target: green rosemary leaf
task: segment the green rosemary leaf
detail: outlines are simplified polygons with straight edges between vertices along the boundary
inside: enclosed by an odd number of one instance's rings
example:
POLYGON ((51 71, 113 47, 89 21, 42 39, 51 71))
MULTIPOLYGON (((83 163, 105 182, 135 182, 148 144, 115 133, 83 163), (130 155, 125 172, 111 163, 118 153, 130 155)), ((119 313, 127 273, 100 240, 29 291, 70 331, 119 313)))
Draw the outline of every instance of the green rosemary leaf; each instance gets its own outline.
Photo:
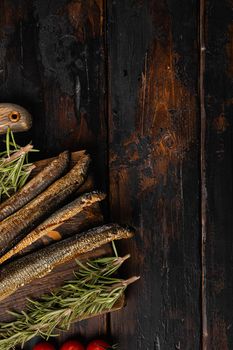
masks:
POLYGON ((15 174, 14 178, 13 185, 15 189, 16 190, 17 190, 17 186, 19 182, 19 179, 21 175, 23 165, 25 161, 25 155, 22 155, 19 160, 18 163, 15 168, 15 174))
POLYGON ((10 128, 7 129, 6 138, 6 146, 7 156, 10 157, 10 128))
POLYGON ((118 255, 115 243, 116 242, 112 241, 112 245, 115 256, 118 257, 118 255))
POLYGON ((14 147, 15 149, 19 149, 21 147, 16 144, 12 130, 9 128, 8 129, 10 132, 11 139, 10 142, 14 147))

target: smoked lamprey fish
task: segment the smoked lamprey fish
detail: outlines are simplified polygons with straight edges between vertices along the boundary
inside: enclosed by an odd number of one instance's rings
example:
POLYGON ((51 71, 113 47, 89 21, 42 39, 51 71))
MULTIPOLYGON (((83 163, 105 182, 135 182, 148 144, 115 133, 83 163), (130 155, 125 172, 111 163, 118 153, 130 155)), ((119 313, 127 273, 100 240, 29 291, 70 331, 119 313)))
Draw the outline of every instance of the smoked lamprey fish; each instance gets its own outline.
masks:
POLYGON ((9 128, 14 132, 19 132, 26 131, 30 128, 32 124, 32 120, 31 116, 27 110, 20 106, 15 104, 7 103, 0 103, 0 134, 4 134, 6 133, 8 128, 9 128))
POLYGON ((48 274, 55 267, 77 257, 81 254, 86 253, 105 244, 114 240, 126 239, 133 236, 133 230, 128 228, 122 227, 116 224, 110 224, 95 228, 81 234, 78 234, 67 239, 53 244, 38 251, 27 255, 7 265, 0 270, 0 300, 2 300, 11 294, 19 288, 31 282, 35 279, 40 278, 48 274))
POLYGON ((84 153, 80 158, 72 169, 64 176, 51 185, 43 192, 30 202, 15 213, 1 222, 0 225, 0 255, 3 255, 22 239, 24 235, 28 233, 38 225, 39 221, 43 220, 51 214, 55 210, 64 203, 64 202, 72 193, 76 191, 85 180, 90 160, 90 156, 84 153))
POLYGON ((35 248, 35 242, 40 243, 39 246, 41 245, 41 241, 37 242, 39 240, 61 225, 67 220, 81 212, 83 209, 88 207, 95 203, 95 202, 103 200, 105 198, 105 194, 100 192, 92 191, 94 192, 84 194, 62 208, 58 210, 26 236, 15 246, 13 248, 0 258, 0 264, 7 260, 13 256, 28 247, 27 252, 30 248, 35 248))
POLYGON ((25 185, 24 185, 22 189, 5 201, 0 205, 0 222, 4 219, 9 216, 28 203, 43 191, 63 174, 67 170, 69 163, 69 152, 66 151, 62 153, 50 163, 25 185))

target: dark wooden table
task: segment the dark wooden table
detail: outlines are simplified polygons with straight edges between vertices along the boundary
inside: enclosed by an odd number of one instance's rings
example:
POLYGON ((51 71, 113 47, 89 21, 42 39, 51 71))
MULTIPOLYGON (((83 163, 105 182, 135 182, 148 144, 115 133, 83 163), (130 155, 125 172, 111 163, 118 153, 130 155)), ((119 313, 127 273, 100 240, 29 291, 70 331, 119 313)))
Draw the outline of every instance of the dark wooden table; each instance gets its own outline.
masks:
POLYGON ((62 339, 74 334, 89 338, 101 334, 119 341, 122 349, 159 350, 233 350, 233 195, 232 191, 233 69, 233 4, 231 0, 105 0, 0 0, 0 102, 13 102, 21 104, 32 112, 35 121, 31 133, 17 137, 22 141, 31 140, 41 151, 40 157, 52 156, 65 148, 76 149, 88 148, 92 154, 99 187, 109 192, 109 204, 106 208, 106 218, 135 226, 138 235, 133 241, 119 245, 120 252, 131 252, 132 258, 123 274, 141 274, 141 282, 129 289, 127 308, 114 314, 76 324, 62 339))

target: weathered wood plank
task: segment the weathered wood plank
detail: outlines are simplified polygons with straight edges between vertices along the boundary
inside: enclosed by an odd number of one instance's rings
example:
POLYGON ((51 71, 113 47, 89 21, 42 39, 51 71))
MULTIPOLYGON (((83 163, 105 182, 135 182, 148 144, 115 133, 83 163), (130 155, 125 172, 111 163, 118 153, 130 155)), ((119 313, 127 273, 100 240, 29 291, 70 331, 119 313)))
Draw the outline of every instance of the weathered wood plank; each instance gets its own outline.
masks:
MULTIPOLYGON (((8 101, 21 104, 33 114, 33 129, 27 134, 17 135, 17 140, 22 143, 32 140, 35 147, 41 150, 39 157, 41 158, 54 156, 64 149, 76 150, 86 148, 94 155, 93 166, 98 179, 99 188, 106 189, 106 130, 105 107, 104 44, 103 30, 104 24, 103 17, 104 7, 103 0, 67 0, 50 1, 36 0, 31 1, 5 0, 0 2, 0 99, 3 103, 8 101)), ((106 332, 105 316, 96 320, 86 324, 86 332, 102 334, 106 332)), ((78 325, 72 329, 82 332, 78 325)))
POLYGON ((233 2, 225 0, 220 2, 216 0, 212 1, 207 0, 205 4, 206 24, 205 31, 206 45, 205 86, 206 133, 205 137, 206 169, 207 212, 206 243, 206 254, 205 259, 206 269, 207 307, 206 311, 207 325, 207 343, 205 349, 212 350, 229 350, 233 348, 233 316, 232 312, 233 306, 232 292, 233 288, 232 260, 233 254, 233 238, 232 234, 233 222, 233 189, 232 185, 233 169, 233 153, 232 136, 233 124, 232 120, 233 104, 233 72, 232 68, 233 52, 233 2))
POLYGON ((142 277, 140 282, 131 289, 126 308, 115 315, 111 315, 111 327, 113 336, 120 339, 121 349, 200 349, 200 291, 199 172, 198 168, 199 154, 199 124, 197 96, 198 61, 197 38, 198 9, 195 1, 147 1, 108 1, 108 35, 110 88, 109 95, 109 128, 110 154, 109 159, 110 199, 113 219, 133 225, 137 231, 137 240, 119 245, 121 251, 130 251, 132 255, 131 268, 142 277))

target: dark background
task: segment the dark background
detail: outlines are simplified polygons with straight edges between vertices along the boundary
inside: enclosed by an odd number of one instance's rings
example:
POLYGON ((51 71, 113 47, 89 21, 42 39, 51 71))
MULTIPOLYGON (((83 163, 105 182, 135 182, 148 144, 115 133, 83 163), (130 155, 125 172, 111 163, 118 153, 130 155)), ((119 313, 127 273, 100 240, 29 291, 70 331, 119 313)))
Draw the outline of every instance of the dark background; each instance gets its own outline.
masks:
POLYGON ((141 274, 141 281, 129 289, 127 306, 122 311, 74 325, 69 334, 63 334, 62 340, 75 333, 87 339, 101 334, 118 341, 121 349, 144 350, 233 350, 233 253, 232 238, 233 210, 232 177, 233 47, 233 0, 227 0, 46 0, 0 0, 0 101, 21 104, 31 112, 34 118, 32 131, 18 138, 22 141, 33 140, 33 144, 41 150, 40 157, 51 156, 66 148, 73 150, 87 148, 92 154, 99 187, 109 192, 109 208, 106 213, 108 219, 132 225, 137 229, 136 239, 118 245, 121 253, 130 252, 132 256, 124 275, 141 274))

